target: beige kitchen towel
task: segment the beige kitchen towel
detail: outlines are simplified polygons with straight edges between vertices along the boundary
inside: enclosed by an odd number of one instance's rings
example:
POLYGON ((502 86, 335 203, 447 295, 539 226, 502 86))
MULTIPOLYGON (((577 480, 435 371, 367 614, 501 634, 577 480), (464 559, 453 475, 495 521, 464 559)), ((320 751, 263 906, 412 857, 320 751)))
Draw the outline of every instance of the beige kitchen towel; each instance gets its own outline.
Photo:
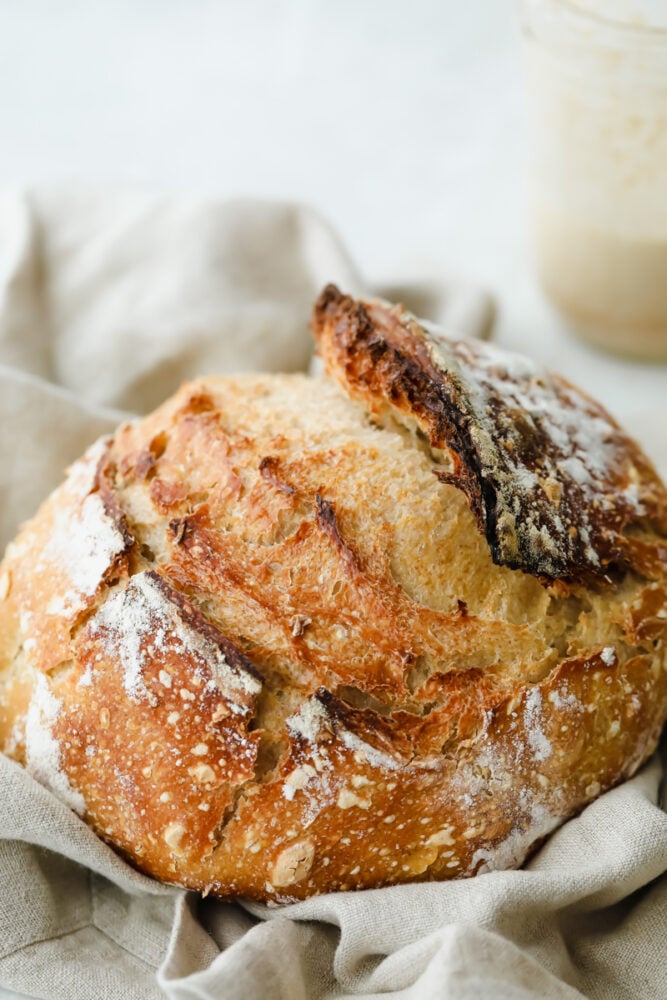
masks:
MULTIPOLYGON (((658 754, 634 779, 606 794, 554 834, 523 871, 490 873, 465 881, 323 896, 284 908, 222 903, 161 885, 131 869, 66 807, 23 770, 0 754, 0 986, 28 996, 67 1000, 171 997, 176 1000, 305 1000, 387 996, 416 1000, 448 996, 463 1000, 594 997, 609 1000, 667 997, 667 818, 660 792, 664 766, 658 754)), ((8 197, 0 205, 0 545, 4 545, 88 442, 115 425, 122 412, 151 409, 185 377, 201 372, 306 368, 312 350, 306 324, 313 297, 328 279, 356 292, 362 284, 342 247, 321 218, 304 207, 245 201, 226 203, 155 197, 125 190, 95 191, 53 189, 8 197)), ((437 304, 435 316, 457 331, 484 334, 491 316, 488 298, 473 291, 426 299, 437 304)))

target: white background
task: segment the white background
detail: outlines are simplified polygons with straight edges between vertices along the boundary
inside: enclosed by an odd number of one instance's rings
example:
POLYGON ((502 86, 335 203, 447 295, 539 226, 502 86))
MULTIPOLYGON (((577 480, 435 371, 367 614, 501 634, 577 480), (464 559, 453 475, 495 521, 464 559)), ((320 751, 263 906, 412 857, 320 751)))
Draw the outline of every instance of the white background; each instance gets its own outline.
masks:
POLYGON ((530 260, 520 32, 515 4, 507 0, 59 0, 0 0, 0 186, 17 186, 52 179, 125 180, 148 187, 210 194, 275 196, 311 202, 332 220, 369 282, 463 278, 491 289, 501 312, 496 337, 501 343, 530 353, 581 383, 636 429, 667 399, 667 368, 621 362, 579 344, 564 328, 538 291, 530 260))

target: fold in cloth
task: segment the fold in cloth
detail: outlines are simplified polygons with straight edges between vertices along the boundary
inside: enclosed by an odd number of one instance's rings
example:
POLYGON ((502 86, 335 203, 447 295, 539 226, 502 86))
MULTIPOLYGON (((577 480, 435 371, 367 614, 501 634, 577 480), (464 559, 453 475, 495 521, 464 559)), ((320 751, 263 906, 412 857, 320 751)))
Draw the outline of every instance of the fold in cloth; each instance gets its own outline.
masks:
MULTIPOLYGON (((606 794, 554 834, 523 871, 490 873, 466 881, 399 886, 375 891, 326 895, 276 910, 257 905, 227 904, 159 884, 133 870, 24 770, 0 755, 0 986, 33 996, 48 998, 197 998, 309 1000, 389 996, 419 1000, 452 995, 461 1000, 540 998, 656 998, 665 995, 665 942, 667 938, 667 819, 659 794, 664 765, 657 754, 634 779, 606 794)), ((4 545, 91 440, 114 427, 124 414, 150 411, 186 377, 208 372, 307 369, 312 350, 306 323, 312 302, 322 285, 331 279, 350 292, 361 291, 361 280, 334 234, 316 214, 304 207, 252 201, 216 202, 151 197, 124 190, 90 191, 50 189, 0 201, 0 545, 4 545)), ((430 297, 455 333, 487 333, 492 309, 484 293, 454 288, 430 297)))

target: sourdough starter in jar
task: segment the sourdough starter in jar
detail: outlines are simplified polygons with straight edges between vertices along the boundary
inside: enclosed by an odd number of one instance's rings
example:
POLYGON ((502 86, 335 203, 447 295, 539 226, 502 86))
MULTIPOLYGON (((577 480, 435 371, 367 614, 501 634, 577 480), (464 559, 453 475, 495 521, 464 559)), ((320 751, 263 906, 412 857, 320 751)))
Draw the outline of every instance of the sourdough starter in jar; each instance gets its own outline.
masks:
POLYGON ((577 331, 609 349, 638 357, 667 359, 667 0, 641 4, 630 0, 601 0, 576 3, 563 0, 523 0, 522 12, 527 54, 527 77, 533 151, 533 216, 538 265, 543 286, 555 304, 577 331))

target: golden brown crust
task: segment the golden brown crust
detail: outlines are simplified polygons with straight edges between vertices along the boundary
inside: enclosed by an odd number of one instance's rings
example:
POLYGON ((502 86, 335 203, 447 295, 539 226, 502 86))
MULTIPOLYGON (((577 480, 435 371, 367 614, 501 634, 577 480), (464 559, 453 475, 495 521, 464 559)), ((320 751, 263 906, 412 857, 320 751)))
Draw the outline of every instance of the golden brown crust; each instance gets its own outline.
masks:
MULTIPOLYGON (((615 430, 616 484, 637 473, 631 500, 605 494, 613 513, 595 503, 590 521, 601 566, 559 548, 565 578, 550 582, 542 560, 538 576, 495 563, 478 523, 491 532, 482 480, 496 472, 475 462, 458 438, 432 437, 430 448, 397 424, 375 425, 329 381, 293 376, 248 376, 187 384, 157 412, 94 446, 21 533, 0 567, 0 744, 139 867, 161 879, 216 893, 283 901, 332 890, 465 875, 520 864, 535 843, 605 789, 633 773, 656 745, 667 711, 667 584, 664 566, 664 490, 640 452, 615 430), (451 476, 442 475, 446 448, 455 455, 451 476)), ((377 415, 390 395, 397 413, 411 391, 409 415, 430 434, 429 412, 415 387, 398 369, 393 397, 388 369, 367 367, 368 343, 348 351, 348 307, 329 291, 316 317, 321 347, 334 374, 377 415)), ((581 419, 603 420, 587 400, 577 412, 581 419)), ((373 324, 385 307, 364 306, 373 324)), ((497 534, 496 560, 509 542, 497 534)), ((403 353, 413 350, 409 323, 403 353)), ((439 385, 422 390, 441 400, 439 385)), ((527 554, 518 532, 519 558, 527 554)))

